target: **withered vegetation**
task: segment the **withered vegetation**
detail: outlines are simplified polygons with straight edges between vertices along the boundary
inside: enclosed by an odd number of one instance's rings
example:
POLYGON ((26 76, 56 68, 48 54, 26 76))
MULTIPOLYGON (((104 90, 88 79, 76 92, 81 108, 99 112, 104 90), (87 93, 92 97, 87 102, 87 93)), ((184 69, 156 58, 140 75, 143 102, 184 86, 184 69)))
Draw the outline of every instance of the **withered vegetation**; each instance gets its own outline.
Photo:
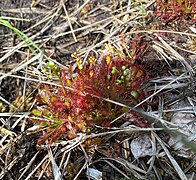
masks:
POLYGON ((98 179, 194 179, 196 175, 195 155, 196 149, 196 127, 196 51, 196 5, 194 0, 171 0, 165 1, 157 0, 120 0, 31 0, 15 1, 0 1, 0 179, 47 179, 98 179))

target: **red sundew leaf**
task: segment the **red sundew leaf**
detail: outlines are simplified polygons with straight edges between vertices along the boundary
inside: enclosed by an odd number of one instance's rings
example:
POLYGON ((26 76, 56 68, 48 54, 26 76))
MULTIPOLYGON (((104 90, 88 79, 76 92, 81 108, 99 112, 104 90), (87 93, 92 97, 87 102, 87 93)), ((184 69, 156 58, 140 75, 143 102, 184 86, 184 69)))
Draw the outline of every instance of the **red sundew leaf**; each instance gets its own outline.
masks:
POLYGON ((35 109, 34 108, 32 112, 33 114, 34 115, 38 117, 42 115, 42 114, 39 110, 35 109))
POLYGON ((53 131, 50 131, 46 133, 41 137, 39 138, 37 142, 39 143, 37 144, 43 144, 46 140, 50 139, 49 138, 53 133, 53 131))
POLYGON ((68 124, 63 124, 65 125, 62 125, 58 127, 54 128, 53 133, 54 134, 50 134, 52 135, 47 139, 49 139, 49 143, 51 144, 59 139, 63 138, 62 137, 67 135, 67 131, 69 131, 67 125, 68 124))
POLYGON ((55 133, 54 131, 53 133, 49 139, 49 144, 51 144, 58 140, 59 139, 63 136, 63 134, 60 130, 60 129, 59 127, 56 131, 55 129, 55 133))
POLYGON ((51 102, 51 108, 55 109, 53 110, 57 112, 62 112, 66 109, 68 108, 66 103, 65 102, 55 101, 53 102, 51 102))
POLYGON ((66 131, 67 130, 66 125, 63 125, 59 127, 60 130, 63 135, 66 131))

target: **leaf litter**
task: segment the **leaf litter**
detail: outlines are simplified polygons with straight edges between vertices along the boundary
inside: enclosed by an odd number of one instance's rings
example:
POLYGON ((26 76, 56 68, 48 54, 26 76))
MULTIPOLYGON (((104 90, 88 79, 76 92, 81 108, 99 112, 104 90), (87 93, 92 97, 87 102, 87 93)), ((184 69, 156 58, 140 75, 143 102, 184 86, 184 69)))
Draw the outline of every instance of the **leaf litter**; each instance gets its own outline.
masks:
MULTIPOLYGON (((163 14, 159 1, 96 1, 92 0, 82 1, 49 1, 45 0, 35 1, 24 0, 20 2, 4 1, 0 3, 1 18, 6 16, 9 22, 29 37, 42 52, 37 52, 35 47, 33 52, 29 51, 28 44, 15 35, 12 30, 1 25, 0 34, 0 99, 1 103, 0 107, 1 137, 0 142, 1 166, 0 179, 7 179, 55 179, 88 179, 89 171, 100 174, 94 179, 109 179, 129 179, 135 177, 139 179, 163 179, 167 178, 174 179, 194 179, 196 170, 195 161, 195 69, 195 36, 195 23, 189 19, 195 18, 194 4, 180 4, 164 4, 165 9, 163 14), (141 53, 137 63, 142 63, 149 76, 149 81, 141 87, 149 95, 134 106, 140 108, 137 112, 143 114, 143 118, 151 121, 151 127, 139 127, 131 122, 135 120, 129 111, 118 118, 110 120, 115 124, 119 123, 119 126, 109 127, 97 126, 101 131, 87 135, 80 132, 74 139, 61 139, 51 144, 38 144, 37 140, 47 130, 30 122, 31 113, 35 103, 34 99, 37 92, 38 84, 46 84, 60 87, 55 78, 49 79, 47 74, 42 71, 48 60, 47 56, 61 68, 68 68, 76 62, 70 55, 76 52, 85 59, 93 52, 101 57, 111 50, 110 46, 122 52, 123 37, 129 51, 133 40, 137 36, 142 37, 142 41, 147 45, 141 53), (166 17, 173 7, 177 8, 176 15, 173 11, 172 18, 166 17), (180 6, 186 8, 181 11, 180 6)), ((122 102, 115 102, 106 99, 107 101, 123 106, 122 102)), ((95 173, 90 175, 95 178, 95 173)))

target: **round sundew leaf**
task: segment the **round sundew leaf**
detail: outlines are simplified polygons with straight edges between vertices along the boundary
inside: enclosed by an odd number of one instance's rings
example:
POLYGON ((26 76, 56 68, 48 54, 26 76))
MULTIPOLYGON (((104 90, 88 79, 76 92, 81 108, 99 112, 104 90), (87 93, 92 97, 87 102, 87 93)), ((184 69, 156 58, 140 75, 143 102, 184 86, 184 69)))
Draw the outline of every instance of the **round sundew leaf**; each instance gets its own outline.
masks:
POLYGON ((46 122, 41 122, 40 125, 43 126, 48 126, 48 123, 46 122))
POLYGON ((49 67, 54 67, 55 66, 54 62, 50 61, 48 64, 49 67))
POLYGON ((143 71, 141 70, 139 70, 136 75, 136 78, 138 78, 142 76, 143 75, 143 71))
POLYGON ((93 73, 92 69, 89 73, 90 77, 92 77, 94 73, 93 73))
POLYGON ((124 69, 126 70, 123 70, 123 75, 126 76, 129 74, 129 70, 128 69, 124 69))
POLYGON ((53 102, 57 101, 57 98, 55 97, 51 97, 50 101, 51 99, 51 102, 53 102))
POLYGON ((54 78, 52 77, 54 76, 50 73, 48 77, 50 79, 54 78))
POLYGON ((111 60, 110 56, 107 56, 106 59, 106 63, 109 64, 111 60))
POLYGON ((47 116, 51 116, 49 115, 51 114, 49 110, 45 109, 42 110, 43 115, 47 116))
POLYGON ((122 66, 122 67, 123 72, 126 68, 126 66, 122 66))
POLYGON ((140 94, 136 91, 131 91, 131 95, 136 99, 138 99, 139 95, 140 94))
POLYGON ((39 110, 35 109, 33 109, 32 113, 36 116, 40 117, 42 114, 39 110))
POLYGON ((111 75, 108 74, 107 77, 108 81, 109 80, 111 79, 111 75))
POLYGON ((67 79, 66 82, 67 85, 70 86, 72 85, 72 81, 69 79, 67 79))
POLYGON ((47 71, 47 69, 45 68, 41 70, 43 71, 41 72, 46 73, 47 71))
POLYGON ((65 123, 63 121, 59 120, 55 120, 54 123, 58 126, 63 125, 65 123))

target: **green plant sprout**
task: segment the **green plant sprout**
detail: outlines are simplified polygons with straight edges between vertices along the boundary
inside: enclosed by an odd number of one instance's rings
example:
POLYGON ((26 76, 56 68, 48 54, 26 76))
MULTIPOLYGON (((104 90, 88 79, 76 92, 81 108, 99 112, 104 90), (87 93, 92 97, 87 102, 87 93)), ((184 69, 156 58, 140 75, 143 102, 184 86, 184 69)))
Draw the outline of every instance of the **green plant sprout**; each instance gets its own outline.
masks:
POLYGON ((34 50, 35 49, 39 52, 43 51, 27 36, 21 31, 10 24, 8 20, 25 20, 20 18, 6 17, 0 17, 0 25, 4 26, 14 31, 21 39, 22 40, 26 43, 32 53, 34 50))

